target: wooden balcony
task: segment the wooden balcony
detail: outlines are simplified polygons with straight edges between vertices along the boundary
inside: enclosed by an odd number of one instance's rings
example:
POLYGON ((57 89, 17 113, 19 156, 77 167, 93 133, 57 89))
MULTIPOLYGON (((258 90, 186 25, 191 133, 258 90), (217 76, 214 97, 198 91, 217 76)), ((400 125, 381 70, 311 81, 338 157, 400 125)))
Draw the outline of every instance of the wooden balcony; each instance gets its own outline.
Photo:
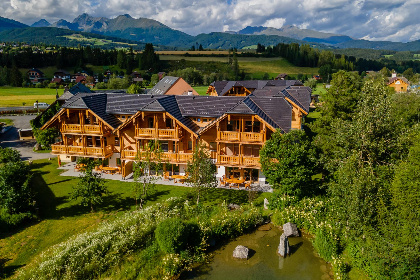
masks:
POLYGON ((79 124, 63 124, 61 130, 62 133, 77 133, 96 134, 102 134, 102 130, 100 125, 85 125, 83 126, 79 124))
POLYGON ((155 136, 155 129, 153 128, 136 128, 135 132, 135 137, 142 138, 154 138, 155 136))
POLYGON ((217 163, 221 165, 240 165, 241 161, 241 157, 239 156, 232 156, 222 155, 218 155, 217 159, 217 163))
POLYGON ((217 165, 239 166, 242 166, 248 168, 260 168, 259 157, 240 156, 236 156, 218 155, 217 160, 217 165))
POLYGON ((243 156, 242 159, 242 165, 252 167, 260 167, 259 157, 251 157, 243 156))
POLYGON ((133 150, 123 150, 121 154, 121 158, 126 159, 130 159, 134 160, 137 154, 137 152, 133 150))
POLYGON ((226 142, 237 142, 258 143, 262 143, 264 140, 264 133, 248 132, 241 132, 223 131, 219 131, 218 134, 217 141, 226 142))
POLYGON ((67 147, 67 151, 69 154, 80 155, 84 155, 85 153, 85 147, 81 146, 69 146, 67 147))
POLYGON ((78 133, 82 133, 82 126, 79 124, 63 124, 62 127, 61 132, 65 132, 78 133))
POLYGON ((138 138, 147 138, 168 139, 177 139, 179 138, 178 131, 177 129, 160 129, 156 130, 155 128, 136 128, 136 132, 135 137, 138 138))
POLYGON ((67 153, 67 148, 66 146, 59 143, 56 143, 51 145, 53 155, 54 154, 63 154, 67 153))
POLYGON ((178 135, 178 130, 176 129, 159 129, 158 132, 158 138, 162 138, 175 139, 179 138, 178 135))
POLYGON ((84 125, 83 128, 84 132, 88 134, 100 134, 102 133, 101 126, 97 125, 84 125))
POLYGON ((188 161, 192 161, 193 157, 193 154, 191 153, 179 153, 177 157, 177 162, 183 163, 187 163, 188 161))
POLYGON ((224 131, 219 131, 218 134, 217 140, 222 141, 240 141, 240 132, 224 131))
POLYGON ((241 135, 241 142, 263 142, 264 140, 264 133, 246 132, 242 132, 241 135))

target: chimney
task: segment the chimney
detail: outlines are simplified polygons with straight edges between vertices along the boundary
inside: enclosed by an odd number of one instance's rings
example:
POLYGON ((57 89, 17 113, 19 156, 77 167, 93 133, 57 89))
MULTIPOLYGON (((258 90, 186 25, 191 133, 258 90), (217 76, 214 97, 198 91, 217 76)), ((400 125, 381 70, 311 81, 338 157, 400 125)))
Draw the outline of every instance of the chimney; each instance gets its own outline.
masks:
POLYGON ((393 78, 397 77, 397 73, 395 72, 392 73, 392 78, 393 78))
POLYGON ((191 90, 190 89, 187 93, 188 97, 189 96, 193 95, 193 91, 191 90))

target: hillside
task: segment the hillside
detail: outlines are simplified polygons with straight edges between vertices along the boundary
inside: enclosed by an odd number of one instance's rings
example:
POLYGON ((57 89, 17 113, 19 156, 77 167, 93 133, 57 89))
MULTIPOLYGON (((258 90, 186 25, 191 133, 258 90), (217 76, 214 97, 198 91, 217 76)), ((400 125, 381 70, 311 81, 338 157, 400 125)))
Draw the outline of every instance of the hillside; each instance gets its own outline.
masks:
POLYGON ((152 19, 142 18, 135 19, 128 15, 121 15, 113 19, 109 19, 104 17, 93 17, 85 13, 75 18, 71 23, 64 20, 60 20, 51 26, 68 29, 76 31, 80 31, 96 33, 125 39, 143 42, 150 42, 156 45, 168 45, 172 42, 177 41, 180 45, 190 41, 193 36, 192 36, 180 31, 172 29, 161 23, 152 19))
POLYGON ((18 28, 24 28, 28 26, 24 24, 17 21, 6 18, 0 16, 0 31, 13 29, 18 28))
POLYGON ((143 43, 97 34, 73 31, 66 29, 50 27, 35 28, 33 27, 23 28, 11 29, 0 32, 0 37, 3 42, 24 42, 34 44, 44 43, 48 45, 56 45, 72 47, 77 47, 79 44, 83 46, 89 45, 94 46, 99 46, 103 48, 128 47, 132 47, 136 49, 141 49, 144 47, 143 43))

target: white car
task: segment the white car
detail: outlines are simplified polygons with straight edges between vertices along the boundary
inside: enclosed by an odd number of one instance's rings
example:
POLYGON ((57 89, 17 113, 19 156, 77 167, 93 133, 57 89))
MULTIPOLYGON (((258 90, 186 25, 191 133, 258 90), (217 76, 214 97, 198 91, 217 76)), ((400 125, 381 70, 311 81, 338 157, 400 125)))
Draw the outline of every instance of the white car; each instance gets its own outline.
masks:
POLYGON ((45 109, 49 107, 49 104, 41 102, 37 103, 35 101, 34 105, 34 109, 40 108, 38 109, 45 109))

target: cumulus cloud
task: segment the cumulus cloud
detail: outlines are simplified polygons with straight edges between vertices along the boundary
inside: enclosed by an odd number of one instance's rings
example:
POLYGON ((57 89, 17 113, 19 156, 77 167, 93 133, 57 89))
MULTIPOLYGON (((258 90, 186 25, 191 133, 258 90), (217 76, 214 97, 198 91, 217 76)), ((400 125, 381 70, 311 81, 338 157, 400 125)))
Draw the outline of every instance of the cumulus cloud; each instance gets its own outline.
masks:
POLYGON ((355 38, 362 38, 374 40, 410 41, 420 39, 420 24, 416 18, 420 11, 418 0, 270 0, 216 0, 212 1, 204 0, 115 0, 0 0, 0 8, 2 16, 30 24, 42 18, 52 22, 62 19, 71 21, 80 14, 85 12, 93 16, 112 18, 122 14, 129 14, 135 18, 143 17, 157 20, 172 28, 180 30, 193 35, 204 33, 231 30, 239 30, 248 26, 265 26, 279 28, 285 25, 292 25, 320 31, 348 35, 355 38))

